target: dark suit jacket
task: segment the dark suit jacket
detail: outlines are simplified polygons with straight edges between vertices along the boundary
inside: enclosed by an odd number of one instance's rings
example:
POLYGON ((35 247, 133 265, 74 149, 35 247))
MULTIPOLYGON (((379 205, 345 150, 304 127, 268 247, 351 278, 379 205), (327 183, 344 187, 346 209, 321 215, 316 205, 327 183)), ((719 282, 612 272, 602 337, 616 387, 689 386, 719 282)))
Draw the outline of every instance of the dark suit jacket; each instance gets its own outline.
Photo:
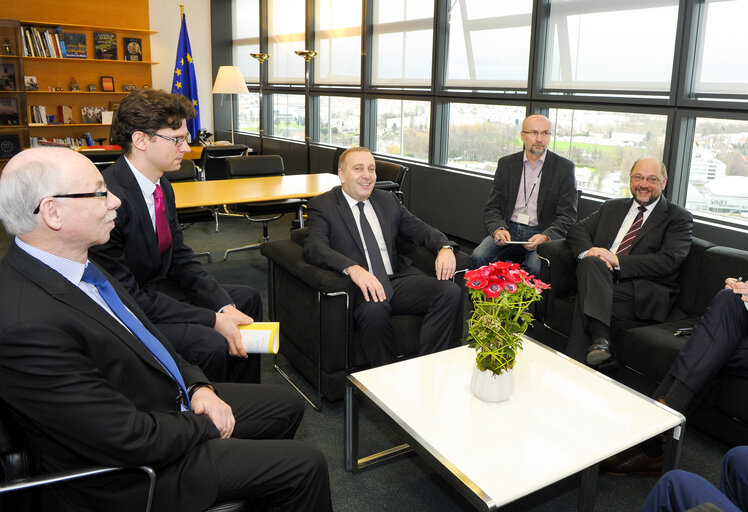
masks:
MULTIPOLYGON (((340 187, 340 185, 308 202, 309 232, 304 248, 305 259, 311 264, 341 272, 346 268, 356 264, 368 269, 366 256, 353 215, 340 187)), ((389 192, 375 189, 369 198, 379 220, 393 268, 394 274, 406 274, 416 271, 411 268, 412 262, 407 258, 398 254, 395 239, 398 235, 418 245, 424 246, 436 254, 444 245, 454 245, 439 231, 425 223, 412 214, 389 192)))
POLYGON ((177 220, 174 193, 169 181, 163 176, 160 181, 167 217, 172 234, 172 245, 163 255, 159 255, 158 242, 142 192, 124 157, 120 157, 115 163, 102 172, 109 190, 122 200, 108 243, 90 248, 89 257, 103 267, 122 284, 154 323, 197 323, 211 327, 215 324, 215 312, 234 301, 219 285, 213 276, 205 270, 201 264, 193 259, 193 252, 184 242, 183 234, 177 220), (181 302, 157 291, 165 280, 175 285, 191 303, 181 302))
MULTIPOLYGON (((219 437, 218 431, 207 416, 181 412, 177 402, 178 386, 140 341, 79 289, 58 273, 12 244, 0 267, 0 278, 5 290, 0 296, 0 395, 25 433, 31 448, 44 471, 61 471, 93 465, 172 467, 158 474, 158 485, 184 493, 183 485, 193 485, 192 495, 184 498, 210 503, 216 496, 204 496, 206 485, 198 483, 205 478, 205 468, 182 467, 181 458, 205 440, 219 437)), ((108 504, 106 510, 131 510, 133 495, 144 496, 145 477, 141 474, 130 477, 119 475, 86 487, 86 492, 108 504)), ((123 302, 163 344, 177 363, 187 386, 207 380, 200 369, 183 361, 167 340, 159 334, 122 287, 114 279, 110 280, 123 302)), ((60 510, 80 507, 60 506, 60 510)))
MULTIPOLYGON (((662 322, 666 320, 679 291, 678 280, 679 271, 690 250, 693 224, 692 215, 680 206, 668 202, 662 195, 660 200, 649 215, 634 241, 629 254, 619 256, 620 268, 619 279, 632 279, 634 285, 635 309, 637 316, 662 322)), ((633 198, 616 198, 604 202, 599 210, 585 219, 574 224, 568 231, 567 241, 574 257, 593 247, 610 248, 633 202, 633 198)))
MULTIPOLYGON (((574 163, 550 151, 547 151, 538 191, 538 224, 544 235, 548 236, 550 240, 560 239, 564 237, 569 227, 576 221, 578 200, 574 170, 574 163)), ((507 228, 516 204, 523 168, 523 151, 499 159, 491 193, 484 207, 485 226, 490 236, 499 228, 507 228)))

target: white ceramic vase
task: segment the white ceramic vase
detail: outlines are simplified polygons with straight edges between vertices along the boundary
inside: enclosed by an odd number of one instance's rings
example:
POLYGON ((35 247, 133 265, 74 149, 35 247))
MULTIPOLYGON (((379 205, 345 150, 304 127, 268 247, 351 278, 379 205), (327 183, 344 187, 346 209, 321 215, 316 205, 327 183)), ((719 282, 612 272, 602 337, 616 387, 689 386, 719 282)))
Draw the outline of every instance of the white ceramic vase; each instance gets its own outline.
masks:
POLYGON ((512 368, 498 375, 494 375, 491 371, 482 371, 478 369, 477 364, 475 362, 471 379, 471 390, 475 396, 484 401, 489 402, 501 402, 507 400, 512 394, 514 387, 514 374, 512 368))

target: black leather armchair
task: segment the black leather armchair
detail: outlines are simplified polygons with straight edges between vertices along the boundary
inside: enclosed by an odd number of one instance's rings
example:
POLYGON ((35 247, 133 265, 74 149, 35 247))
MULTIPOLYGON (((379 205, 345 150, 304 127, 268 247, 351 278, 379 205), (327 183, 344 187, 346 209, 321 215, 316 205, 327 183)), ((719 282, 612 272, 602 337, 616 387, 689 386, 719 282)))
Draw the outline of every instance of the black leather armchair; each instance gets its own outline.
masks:
MULTIPOLYGON (((351 307, 357 288, 348 277, 307 263, 303 256, 303 245, 307 229, 292 230, 291 240, 273 241, 262 245, 260 251, 268 260, 268 294, 270 319, 281 322, 280 335, 280 351, 296 371, 312 384, 316 391, 316 401, 301 393, 318 410, 321 406, 323 396, 332 402, 342 399, 346 374, 368 367, 355 328, 351 307)), ((416 355, 422 315, 396 315, 392 317, 395 334, 394 343, 400 356, 404 358, 416 355)), ((426 249, 398 239, 398 250, 413 260, 414 265, 430 275, 434 274, 435 256, 426 249)), ((460 308, 454 327, 453 346, 461 344, 463 328, 463 308, 460 308)), ((457 269, 467 269, 470 257, 456 250, 457 269)), ((301 392, 287 374, 276 365, 276 369, 301 392)), ((462 273, 454 279, 463 286, 462 273)))
MULTIPOLYGON (((150 511, 156 480, 156 472, 148 466, 134 467, 90 467, 72 471, 48 474, 37 474, 35 461, 27 445, 23 432, 18 424, 13 420, 5 405, 0 403, 0 480, 0 511, 29 512, 39 510, 40 504, 38 488, 45 485, 59 484, 74 480, 93 477, 109 473, 143 471, 149 482, 145 507, 146 512, 150 511)), ((246 500, 237 500, 214 505, 205 512, 244 512, 248 510, 246 500)))

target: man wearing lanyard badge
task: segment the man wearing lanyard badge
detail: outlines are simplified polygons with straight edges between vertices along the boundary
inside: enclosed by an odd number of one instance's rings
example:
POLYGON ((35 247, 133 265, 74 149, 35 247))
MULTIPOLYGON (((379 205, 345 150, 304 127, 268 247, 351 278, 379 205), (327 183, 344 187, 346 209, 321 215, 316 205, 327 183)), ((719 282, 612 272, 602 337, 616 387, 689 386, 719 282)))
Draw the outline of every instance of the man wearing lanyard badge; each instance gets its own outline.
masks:
POLYGON ((476 268, 498 260, 515 260, 524 261, 524 266, 530 274, 539 275, 540 262, 536 252, 537 245, 551 240, 564 238, 570 225, 576 221, 577 209, 577 194, 573 162, 547 150, 551 134, 551 122, 543 115, 533 115, 524 120, 520 134, 525 150, 501 158, 498 162, 491 193, 484 207, 485 222, 488 234, 472 254, 472 267, 476 268))

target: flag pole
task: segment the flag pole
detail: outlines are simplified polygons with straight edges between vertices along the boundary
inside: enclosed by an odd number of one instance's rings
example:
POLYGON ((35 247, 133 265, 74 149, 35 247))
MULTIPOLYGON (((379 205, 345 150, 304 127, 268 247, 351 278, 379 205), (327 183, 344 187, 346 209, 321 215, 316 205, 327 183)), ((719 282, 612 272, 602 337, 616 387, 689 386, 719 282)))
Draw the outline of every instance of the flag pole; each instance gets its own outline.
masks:
POLYGON ((181 20, 184 15, 184 4, 180 4, 180 23, 181 21, 181 20))

